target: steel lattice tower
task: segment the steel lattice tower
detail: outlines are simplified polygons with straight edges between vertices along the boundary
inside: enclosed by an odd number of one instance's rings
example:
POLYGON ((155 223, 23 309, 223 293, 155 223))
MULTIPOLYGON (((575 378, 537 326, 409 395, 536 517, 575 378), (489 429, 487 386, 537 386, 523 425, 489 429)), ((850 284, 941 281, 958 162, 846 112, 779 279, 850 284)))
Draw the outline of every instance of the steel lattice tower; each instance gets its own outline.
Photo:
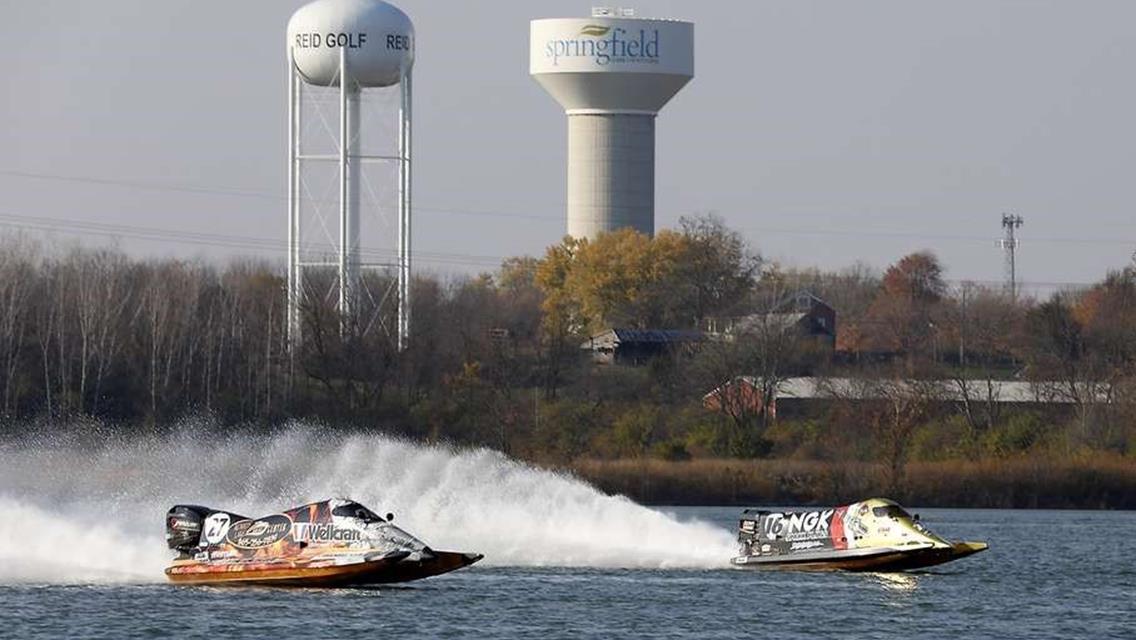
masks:
POLYGON ((1004 230, 1004 238, 999 241, 999 246, 1003 249, 1005 256, 1005 268, 1006 286, 1012 300, 1016 300, 1017 289, 1016 282, 1016 259, 1015 252, 1018 245, 1018 241, 1015 236, 1015 230, 1023 225, 1023 220, 1022 216, 1004 213, 1002 217, 1002 226, 1004 230))

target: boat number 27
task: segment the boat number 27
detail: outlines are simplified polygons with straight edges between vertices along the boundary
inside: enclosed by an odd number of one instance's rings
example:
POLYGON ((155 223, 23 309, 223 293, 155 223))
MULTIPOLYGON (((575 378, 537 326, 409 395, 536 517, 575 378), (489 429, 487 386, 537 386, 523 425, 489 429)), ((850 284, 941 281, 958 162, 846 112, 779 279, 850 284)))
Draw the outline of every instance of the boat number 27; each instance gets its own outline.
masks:
POLYGON ((229 514, 225 513, 213 513, 205 520, 204 535, 206 542, 213 544, 217 544, 224 540, 231 523, 229 514))

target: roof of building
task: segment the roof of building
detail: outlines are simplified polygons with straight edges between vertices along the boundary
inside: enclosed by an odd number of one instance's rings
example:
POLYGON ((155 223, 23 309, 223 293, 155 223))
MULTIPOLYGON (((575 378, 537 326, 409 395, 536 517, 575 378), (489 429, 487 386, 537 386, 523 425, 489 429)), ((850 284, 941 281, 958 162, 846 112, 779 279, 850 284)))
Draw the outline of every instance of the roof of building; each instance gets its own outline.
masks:
POLYGON ((762 329, 778 329, 786 331, 794 327, 800 327, 811 333, 818 329, 830 335, 835 335, 835 326, 830 326, 823 310, 818 313, 818 309, 826 310, 835 316, 835 310, 823 300, 807 290, 802 289, 784 296, 766 311, 729 318, 712 318, 710 325, 716 331, 720 328, 723 333, 739 333, 762 329))
POLYGON ((808 313, 798 312, 784 313, 755 314, 739 318, 733 328, 734 332, 742 332, 763 327, 785 331, 797 325, 804 319, 808 317, 808 313))
MULTIPOLYGON (((848 398, 862 400, 882 399, 888 396, 889 389, 915 389, 921 385, 925 387, 922 391, 941 401, 958 402, 964 400, 964 395, 974 401, 985 401, 988 393, 995 403, 1048 403, 1067 404, 1075 401, 1060 383, 1051 381, 961 380, 908 380, 799 377, 785 379, 779 386, 776 395, 777 399, 825 399, 848 398)), ((754 386, 759 384, 756 376, 738 376, 729 382, 741 381, 754 386)), ((730 382, 709 392, 706 396, 717 393, 730 382)), ((1080 391, 1091 393, 1088 387, 1080 391)))
POLYGON ((594 342, 612 342, 616 344, 633 343, 679 343, 703 341, 707 338, 704 333, 699 331, 663 329, 659 330, 653 329, 649 330, 620 328, 613 328, 593 336, 583 343, 582 347, 589 349, 594 342))
POLYGON ((829 309, 833 309, 827 302, 806 289, 801 289, 786 295, 779 300, 769 311, 772 313, 792 311, 804 313, 810 311, 814 304, 819 304, 829 309))

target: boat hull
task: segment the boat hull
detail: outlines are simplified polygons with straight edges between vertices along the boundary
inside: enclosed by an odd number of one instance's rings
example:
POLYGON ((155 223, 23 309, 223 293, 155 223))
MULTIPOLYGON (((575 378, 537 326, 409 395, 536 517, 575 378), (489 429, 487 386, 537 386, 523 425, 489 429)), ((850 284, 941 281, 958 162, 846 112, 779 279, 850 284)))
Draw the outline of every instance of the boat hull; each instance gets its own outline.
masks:
POLYGON ((378 584, 385 584, 411 581, 447 573, 468 566, 480 560, 483 556, 479 554, 438 551, 431 551, 432 558, 416 560, 408 558, 397 563, 387 571, 375 576, 373 583, 378 584))
POLYGON ((972 555, 988 548, 988 544, 977 542, 957 542, 945 547, 934 547, 910 550, 889 548, 874 550, 865 550, 856 553, 836 552, 808 557, 742 556, 735 558, 733 564, 741 568, 784 569, 819 571, 887 572, 904 571, 931 567, 972 555))
POLYGON ((208 585, 259 585, 312 587, 343 586, 373 583, 377 577, 388 572, 408 554, 402 553, 390 557, 344 565, 312 566, 302 563, 241 563, 215 564, 207 562, 190 562, 176 563, 166 569, 165 573, 170 581, 177 584, 208 585))
POLYGON ((336 587, 399 583, 439 575, 471 565, 483 557, 478 554, 447 552, 432 552, 433 557, 424 559, 409 559, 407 553, 398 553, 388 557, 346 565, 312 566, 299 563, 245 563, 215 564, 189 561, 175 564, 164 571, 169 579, 174 584, 228 586, 251 585, 293 587, 336 587))

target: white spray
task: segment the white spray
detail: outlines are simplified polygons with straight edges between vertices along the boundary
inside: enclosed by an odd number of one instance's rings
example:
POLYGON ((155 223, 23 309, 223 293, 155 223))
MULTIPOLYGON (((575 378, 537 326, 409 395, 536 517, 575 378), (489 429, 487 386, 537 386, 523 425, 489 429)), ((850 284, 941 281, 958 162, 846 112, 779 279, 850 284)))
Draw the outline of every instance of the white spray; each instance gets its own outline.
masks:
POLYGON ((578 479, 527 466, 493 451, 420 446, 381 435, 329 436, 310 426, 296 426, 276 435, 239 435, 223 438, 182 435, 110 441, 92 435, 0 447, 0 583, 17 581, 66 582, 163 580, 162 569, 171 557, 163 541, 164 513, 175 503, 205 504, 255 517, 314 500, 348 495, 381 513, 394 512, 398 524, 436 548, 484 553, 486 565, 657 568, 722 567, 734 550, 732 536, 722 528, 702 522, 684 522, 621 497, 606 496, 578 479))

